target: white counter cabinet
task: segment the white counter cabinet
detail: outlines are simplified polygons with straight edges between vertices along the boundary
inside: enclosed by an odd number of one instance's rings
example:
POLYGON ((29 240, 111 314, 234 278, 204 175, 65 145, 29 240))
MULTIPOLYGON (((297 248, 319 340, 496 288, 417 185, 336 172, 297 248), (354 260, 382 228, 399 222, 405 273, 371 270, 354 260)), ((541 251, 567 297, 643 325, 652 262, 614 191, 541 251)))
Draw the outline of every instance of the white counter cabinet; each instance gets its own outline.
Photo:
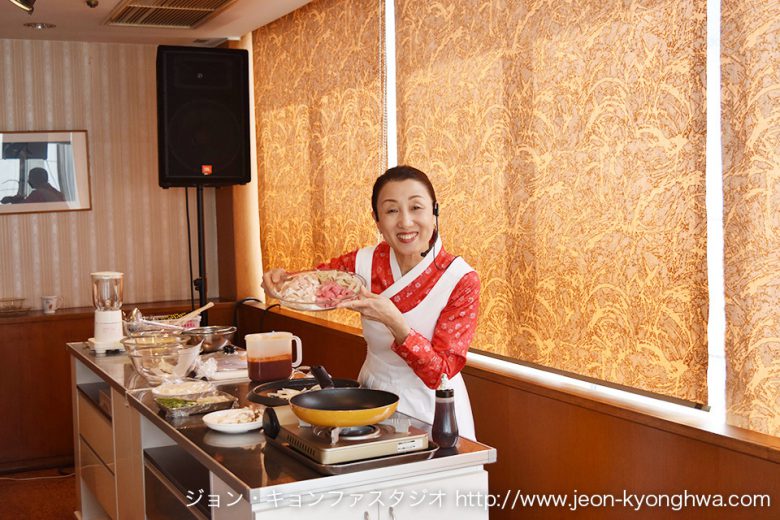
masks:
MULTIPOLYGON (((322 475, 268 442, 260 431, 237 435, 224 434, 208 430, 200 415, 170 420, 161 415, 145 380, 138 381, 124 354, 98 358, 78 344, 70 344, 73 370, 74 440, 80 496, 80 518, 147 519, 187 518, 221 520, 280 520, 316 518, 322 520, 487 520, 488 511, 458 500, 458 495, 488 492, 488 480, 484 465, 496 461, 496 449, 461 438, 456 448, 438 451, 429 459, 332 475, 322 475), (102 407, 95 385, 110 389, 110 405, 102 407)), ((219 389, 238 397, 240 406, 247 405, 246 397, 251 387, 248 381, 220 383, 219 389)), ((430 426, 410 418, 414 426, 424 430, 430 426)))

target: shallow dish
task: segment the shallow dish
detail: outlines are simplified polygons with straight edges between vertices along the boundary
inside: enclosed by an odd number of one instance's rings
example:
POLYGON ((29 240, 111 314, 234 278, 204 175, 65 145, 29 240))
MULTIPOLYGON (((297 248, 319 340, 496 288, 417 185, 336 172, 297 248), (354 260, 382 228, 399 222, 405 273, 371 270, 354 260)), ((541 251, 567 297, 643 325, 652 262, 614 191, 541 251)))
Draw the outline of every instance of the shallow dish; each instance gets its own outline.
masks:
POLYGON ((351 272, 335 270, 309 270, 295 273, 288 273, 288 278, 282 283, 277 291, 271 291, 271 296, 278 299, 284 307, 305 311, 321 311, 335 309, 339 303, 356 299, 359 294, 360 288, 366 286, 366 282, 361 276, 351 272))
POLYGON ((203 418, 203 422, 211 429, 225 433, 242 433, 258 429, 262 427, 262 414, 258 414, 254 409, 250 409, 256 414, 256 420, 249 422, 219 422, 221 421, 228 420, 233 417, 238 417, 242 413, 246 413, 247 408, 234 409, 218 411, 207 414, 203 418))
POLYGON ((0 317, 6 317, 23 316, 29 313, 32 307, 21 307, 23 308, 10 309, 6 309, 0 310, 0 317))
MULTIPOLYGON (((10 298, 0 298, 0 312, 5 313, 14 312, 14 311, 18 312, 23 310, 23 305, 25 298, 8 297, 10 298)), ((29 307, 26 309, 29 310, 29 307)))

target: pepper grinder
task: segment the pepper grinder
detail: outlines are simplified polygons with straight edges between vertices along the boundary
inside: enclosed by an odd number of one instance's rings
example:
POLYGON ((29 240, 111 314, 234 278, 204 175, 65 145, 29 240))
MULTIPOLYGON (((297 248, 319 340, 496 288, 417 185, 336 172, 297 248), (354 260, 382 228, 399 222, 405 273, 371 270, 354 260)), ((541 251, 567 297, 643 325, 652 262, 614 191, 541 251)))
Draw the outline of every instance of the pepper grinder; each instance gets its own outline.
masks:
POLYGON ((432 431, 432 440, 442 448, 450 448, 456 445, 458 440, 458 426, 455 411, 454 394, 454 390, 450 388, 448 379, 446 374, 442 374, 439 388, 435 392, 435 410, 434 421, 432 431))

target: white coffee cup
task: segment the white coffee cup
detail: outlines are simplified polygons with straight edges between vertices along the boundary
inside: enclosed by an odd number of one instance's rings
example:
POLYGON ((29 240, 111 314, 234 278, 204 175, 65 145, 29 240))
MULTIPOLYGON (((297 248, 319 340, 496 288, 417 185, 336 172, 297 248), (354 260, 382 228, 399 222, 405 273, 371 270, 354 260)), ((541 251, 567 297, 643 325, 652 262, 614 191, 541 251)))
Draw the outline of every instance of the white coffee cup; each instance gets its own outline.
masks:
POLYGON ((54 314, 58 309, 62 307, 63 301, 62 296, 51 295, 53 296, 42 296, 42 308, 44 314, 54 314))
POLYGON ((288 379, 291 375, 293 367, 299 366, 302 360, 301 339, 289 332, 270 332, 245 335, 249 376, 253 381, 262 383, 282 379, 288 379), (294 342, 296 346, 296 354, 294 362, 292 356, 292 346, 294 342))

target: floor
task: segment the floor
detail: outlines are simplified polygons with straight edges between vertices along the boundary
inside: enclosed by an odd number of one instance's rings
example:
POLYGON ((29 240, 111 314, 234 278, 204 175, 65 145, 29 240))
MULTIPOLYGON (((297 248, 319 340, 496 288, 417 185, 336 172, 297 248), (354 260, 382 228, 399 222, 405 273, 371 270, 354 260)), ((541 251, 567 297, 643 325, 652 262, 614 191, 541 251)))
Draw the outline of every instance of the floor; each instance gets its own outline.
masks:
POLYGON ((77 502, 75 484, 72 468, 61 468, 0 475, 0 517, 14 520, 63 519, 73 520, 77 502))

